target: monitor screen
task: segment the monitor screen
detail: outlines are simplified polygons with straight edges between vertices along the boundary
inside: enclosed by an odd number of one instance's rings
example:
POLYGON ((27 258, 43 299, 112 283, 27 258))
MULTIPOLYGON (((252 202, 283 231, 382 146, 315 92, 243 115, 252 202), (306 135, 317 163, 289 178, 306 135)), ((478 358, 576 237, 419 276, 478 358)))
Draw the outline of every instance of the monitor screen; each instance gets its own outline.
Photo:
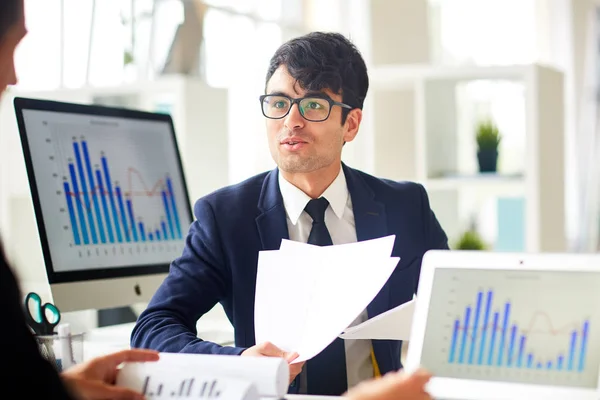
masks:
POLYGON ((435 270, 420 363, 432 372, 436 377, 503 382, 587 389, 595 389, 598 384, 600 361, 600 336, 597 331, 600 326, 600 273, 588 271, 491 270, 442 268, 435 270))
POLYGON ((171 261, 181 254, 187 230, 192 221, 192 214, 171 117, 167 115, 98 106, 72 104, 21 98, 15 98, 15 106, 44 258, 50 284, 122 277, 130 277, 167 272, 171 261))

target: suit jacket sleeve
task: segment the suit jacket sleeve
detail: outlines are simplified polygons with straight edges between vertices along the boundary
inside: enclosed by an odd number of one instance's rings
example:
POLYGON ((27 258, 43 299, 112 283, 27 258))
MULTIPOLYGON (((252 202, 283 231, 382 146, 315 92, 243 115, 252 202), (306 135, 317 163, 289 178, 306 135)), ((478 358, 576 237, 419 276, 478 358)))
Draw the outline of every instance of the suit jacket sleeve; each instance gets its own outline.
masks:
POLYGON ((419 185, 421 192, 421 196, 422 212, 424 216, 425 226, 424 232, 425 234, 425 238, 424 242, 426 246, 425 251, 435 249, 448 249, 448 240, 447 236, 436 217, 430 206, 429 198, 425 189, 422 185, 419 185))
POLYGON ((225 259, 215 215, 211 205, 206 199, 200 199, 195 206, 196 221, 191 225, 186 241, 186 245, 181 257, 172 262, 168 276, 156 292, 146 309, 140 315, 131 336, 131 347, 147 348, 168 352, 239 355, 246 348, 224 347, 197 337, 196 325, 199 318, 224 298, 231 289, 231 275, 225 259))
POLYGON ((19 288, 15 278, 6 261, 0 248, 0 303, 2 307, 2 327, 0 331, 3 346, 2 357, 5 372, 0 375, 0 384, 7 393, 18 391, 18 398, 31 399, 35 398, 54 399, 74 399, 64 386, 56 369, 40 355, 36 342, 25 321, 19 288))

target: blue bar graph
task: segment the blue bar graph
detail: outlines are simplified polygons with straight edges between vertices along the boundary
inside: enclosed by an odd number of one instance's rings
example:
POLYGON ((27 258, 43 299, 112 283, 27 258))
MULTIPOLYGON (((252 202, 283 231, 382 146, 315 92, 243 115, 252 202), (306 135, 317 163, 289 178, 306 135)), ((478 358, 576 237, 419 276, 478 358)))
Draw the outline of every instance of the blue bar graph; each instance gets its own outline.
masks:
POLYGON ((483 357, 485 348, 486 340, 489 331, 489 327, 488 325, 489 321, 489 317, 493 295, 493 291, 488 291, 487 295, 486 304, 483 323, 482 327, 482 331, 481 340, 477 364, 482 366, 483 361, 483 357))
POLYGON ((511 328, 509 345, 507 359, 507 366, 512 366, 513 362, 513 354, 515 344, 517 327, 515 326, 517 325, 513 325, 511 328))
MULTIPOLYGON (((448 364, 484 365, 505 368, 523 368, 580 373, 585 372, 590 332, 590 323, 589 319, 574 323, 574 328, 568 332, 560 329, 552 329, 551 317, 541 310, 534 310, 531 321, 520 323, 511 319, 511 314, 521 315, 510 300, 503 302, 500 311, 498 305, 494 306, 493 301, 496 297, 491 289, 486 292, 481 290, 476 293, 472 303, 466 305, 462 314, 453 319, 448 342, 448 364), (564 338, 563 346, 558 346, 554 355, 542 356, 529 348, 537 342, 529 337, 531 333, 558 335, 564 338), (549 324, 535 328, 536 316, 545 315, 549 324), (475 359, 474 352, 478 352, 475 359)), ((166 230, 163 221, 163 230, 166 230)))
POLYGON ((171 212, 168 200, 167 201, 167 196, 166 191, 163 190, 161 193, 162 195, 165 212, 168 223, 171 236, 171 238, 175 239, 174 228, 173 217, 171 214, 171 212))
POLYGON ((452 337, 452 339, 449 357, 449 363, 453 363, 455 358, 456 345, 459 329, 460 324, 460 320, 455 320, 452 337))
POLYGON ((88 150, 86 141, 81 142, 85 165, 89 181, 90 188, 91 192, 92 200, 96 217, 100 239, 101 243, 106 243, 106 237, 102 220, 98 199, 98 194, 99 190, 96 186, 94 179, 94 175, 91 164, 88 150))
POLYGON ((519 342, 519 347, 517 359, 517 365, 515 365, 519 368, 522 367, 523 363, 523 357, 525 348, 526 340, 526 336, 522 335, 519 342))
POLYGON ((494 316, 492 328, 492 336, 491 336, 489 352, 488 358, 487 365, 492 365, 492 362, 494 354, 494 349, 496 334, 498 327, 499 314, 498 312, 494 312, 494 316))
POLYGON ((81 184, 81 189, 83 194, 85 210, 87 214, 90 232, 93 244, 97 244, 98 242, 95 225, 88 192, 88 188, 83 168, 83 163, 81 159, 81 156, 78 143, 74 141, 73 145, 79 177, 81 184))
MULTIPOLYGON (((96 179, 98 183, 98 187, 99 195, 100 196, 106 223, 106 228, 108 235, 110 243, 114 243, 114 238, 113 231, 110 214, 108 208, 107 200, 106 199, 108 195, 105 190, 102 180, 102 178, 100 170, 96 170, 96 179)), ((119 237, 119 242, 121 241, 119 237)))
POLYGON ((106 157, 102 156, 101 159, 102 166, 106 183, 107 194, 111 206, 111 210, 113 215, 113 220, 117 237, 118 242, 122 243, 123 239, 122 238, 121 229, 117 209, 115 203, 115 196, 113 196, 113 191, 111 178, 108 166, 106 157))
POLYGON ((473 364, 476 345, 476 340, 478 336, 478 332, 477 331, 479 327, 478 325, 479 321, 479 317, 480 313, 483 294, 482 292, 478 292, 477 297, 475 313, 474 320, 473 331, 471 335, 471 347, 469 353, 469 364, 473 364))
POLYGON ((577 341, 577 331, 573 331, 571 334, 571 338, 569 350, 568 369, 568 370, 572 370, 574 365, 575 357, 575 352, 577 341))
POLYGON ((119 206, 119 210, 121 218, 122 227, 125 234, 126 242, 130 242, 131 241, 130 236, 130 232, 128 227, 124 204, 123 199, 123 197, 120 186, 115 186, 115 190, 117 199, 117 202, 119 206))
POLYGON ((509 317, 510 315, 510 303, 506 302, 504 312, 503 322, 500 340, 498 358, 497 363, 498 367, 503 365, 503 359, 505 343, 509 317))
POLYGON ((164 240, 168 240, 168 236, 166 224, 163 219, 163 221, 161 221, 161 224, 163 235, 164 240))
POLYGON ((179 216, 176 204, 171 179, 169 178, 166 179, 169 194, 173 216, 177 232, 177 236, 180 240, 182 238, 182 234, 181 229, 179 216))
POLYGON ((140 233, 140 238, 142 242, 145 242, 146 240, 146 238, 144 226, 143 222, 139 221, 141 222, 138 222, 138 225, 140 233))
POLYGON ((463 330, 461 342, 461 345, 459 359, 459 363, 463 364, 464 360, 464 356, 466 348, 468 335, 471 310, 471 307, 467 307, 466 310, 463 330))
POLYGON ((63 185, 64 193, 66 198, 68 209, 74 240, 75 245, 79 245, 81 244, 78 227, 71 195, 70 188, 68 182, 64 182, 63 185))
POLYGON ((73 196, 75 197, 75 201, 77 209, 83 241, 85 245, 89 244, 89 241, 83 208, 82 203, 80 198, 78 182, 73 164, 69 162, 69 168, 70 176, 73 188, 73 196))
POLYGON ((558 358, 557 364, 557 368, 558 370, 562 370, 563 369, 563 365, 564 359, 563 355, 559 355, 558 358))
POLYGON ((132 237, 133 235, 133 239, 136 243, 138 241, 138 237, 137 230, 135 222, 135 217, 133 211, 132 203, 131 199, 126 199, 127 210, 131 229, 132 237))
POLYGON ((586 349, 588 337, 589 322, 586 319, 583 326, 581 343, 580 356, 578 369, 581 373, 584 370, 585 362, 586 349))
POLYGON ((152 179, 157 179, 154 185, 146 182, 142 173, 133 166, 121 166, 124 175, 118 175, 126 184, 122 185, 111 174, 110 161, 103 151, 95 151, 89 141, 76 139, 68 143, 69 148, 68 152, 72 152, 67 161, 69 173, 62 185, 65 192, 65 201, 73 236, 73 245, 102 245, 131 242, 182 240, 181 219, 177 204, 173 181, 168 173, 152 179), (144 214, 147 210, 160 211, 153 216, 144 214), (147 202, 155 201, 157 206, 147 202), (137 178, 141 183, 133 182, 137 178), (144 190, 135 189, 143 186, 144 190))

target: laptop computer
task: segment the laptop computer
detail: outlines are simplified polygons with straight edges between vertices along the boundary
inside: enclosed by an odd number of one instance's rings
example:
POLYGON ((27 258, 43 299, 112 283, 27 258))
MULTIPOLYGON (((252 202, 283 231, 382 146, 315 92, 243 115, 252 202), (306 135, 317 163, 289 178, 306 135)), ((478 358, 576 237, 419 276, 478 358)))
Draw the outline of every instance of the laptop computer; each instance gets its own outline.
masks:
POLYGON ((424 255, 405 369, 410 372, 421 366, 430 371, 433 377, 428 385, 428 392, 436 399, 488 400, 510 399, 514 400, 527 399, 600 399, 599 381, 600 363, 600 254, 523 254, 465 251, 431 250, 424 255))

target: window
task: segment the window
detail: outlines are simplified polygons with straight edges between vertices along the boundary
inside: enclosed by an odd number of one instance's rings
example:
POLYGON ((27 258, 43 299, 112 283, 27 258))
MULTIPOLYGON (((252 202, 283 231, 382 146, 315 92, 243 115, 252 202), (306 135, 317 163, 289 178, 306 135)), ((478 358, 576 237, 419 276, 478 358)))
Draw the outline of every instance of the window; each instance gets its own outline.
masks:
POLYGON ((200 14, 198 22, 202 33, 188 35, 184 42, 192 57, 198 56, 198 74, 204 77, 208 85, 228 89, 230 101, 230 175, 233 182, 272 166, 264 138, 264 126, 257 99, 264 89, 264 79, 270 57, 283 40, 303 33, 302 0, 207 0, 193 3, 184 0, 25 0, 26 16, 29 34, 17 50, 16 65, 20 81, 18 88, 35 91, 68 88, 111 86, 147 79, 158 79, 168 62, 170 49, 181 39, 175 35, 185 18, 200 14), (198 7, 190 12, 192 4, 198 7))

